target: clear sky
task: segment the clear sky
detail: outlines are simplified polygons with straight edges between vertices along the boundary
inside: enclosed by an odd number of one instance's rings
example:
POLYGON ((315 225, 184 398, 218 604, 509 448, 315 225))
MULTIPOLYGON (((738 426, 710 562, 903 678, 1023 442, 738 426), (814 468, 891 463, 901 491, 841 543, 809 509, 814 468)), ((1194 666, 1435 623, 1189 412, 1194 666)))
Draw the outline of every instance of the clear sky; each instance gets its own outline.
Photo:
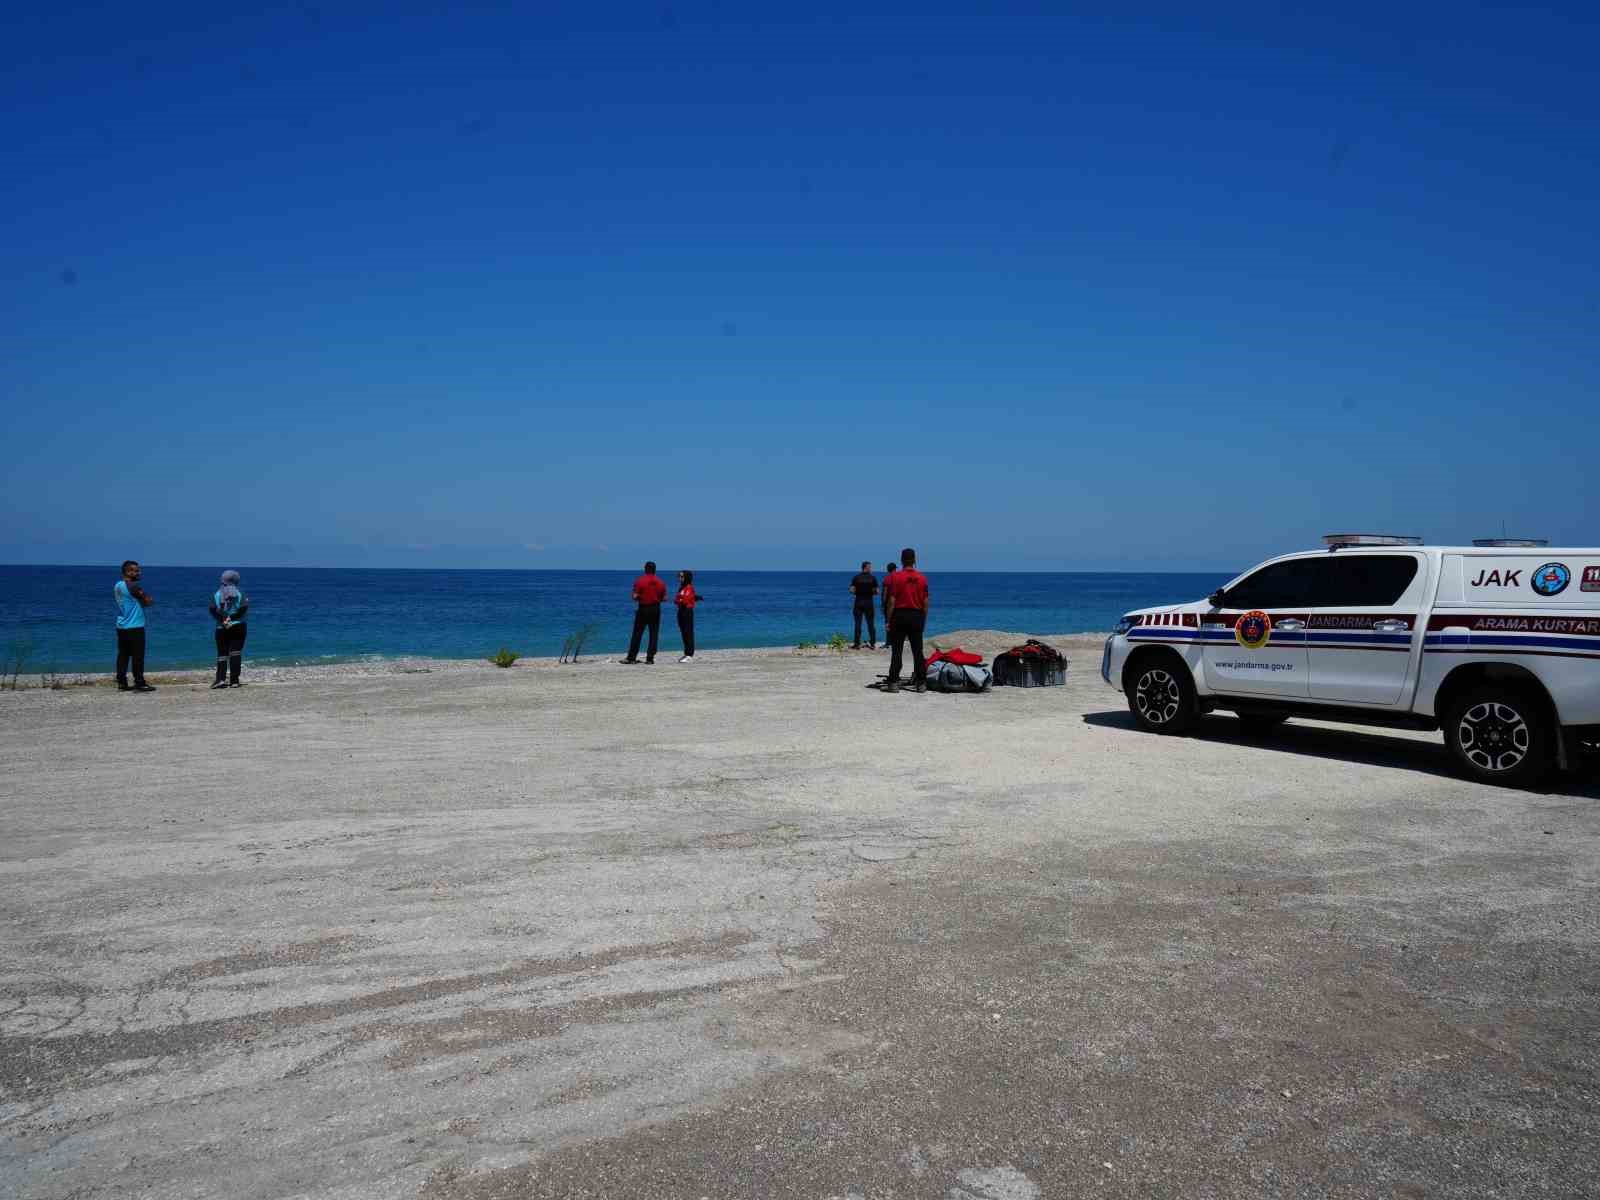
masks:
POLYGON ((1443 542, 1507 531, 1600 543, 1598 6, 1266 5, 1094 5, 652 4, 195 6, 62 3, 9 13, 0 46, 0 400, 6 408, 0 561, 402 566, 631 566, 643 555, 710 568, 849 566, 913 543, 931 567, 1065 569, 1238 567, 1344 527, 1418 534, 1443 542))

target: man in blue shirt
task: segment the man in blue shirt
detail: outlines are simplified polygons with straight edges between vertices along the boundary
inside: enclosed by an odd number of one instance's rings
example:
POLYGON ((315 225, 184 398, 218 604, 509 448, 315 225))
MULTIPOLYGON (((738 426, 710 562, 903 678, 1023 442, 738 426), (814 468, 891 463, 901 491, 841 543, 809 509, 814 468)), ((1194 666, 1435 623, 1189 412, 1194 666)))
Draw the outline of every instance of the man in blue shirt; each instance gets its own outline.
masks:
POLYGON ((116 622, 117 642, 116 675, 119 691, 152 692, 155 688, 147 684, 144 677, 146 609, 154 600, 140 585, 141 569, 139 562, 128 560, 122 564, 122 577, 114 587, 114 599, 117 610, 116 622), (134 683, 130 688, 128 680, 128 669, 131 662, 134 683))

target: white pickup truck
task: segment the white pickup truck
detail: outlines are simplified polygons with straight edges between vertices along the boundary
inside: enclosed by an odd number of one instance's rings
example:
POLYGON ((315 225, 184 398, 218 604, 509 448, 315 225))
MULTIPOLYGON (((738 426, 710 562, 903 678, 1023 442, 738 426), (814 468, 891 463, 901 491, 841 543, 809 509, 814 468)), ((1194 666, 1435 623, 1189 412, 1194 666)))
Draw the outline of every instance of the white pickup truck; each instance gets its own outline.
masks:
POLYGON ((1276 557, 1236 578, 1204 601, 1126 613, 1105 645, 1101 676, 1124 693, 1136 723, 1154 733, 1179 733, 1212 709, 1233 711, 1252 730, 1266 730, 1293 716, 1444 731, 1445 741, 1463 772, 1480 780, 1527 786, 1600 740, 1600 549, 1488 541, 1468 547, 1426 546, 1417 539, 1379 535, 1329 535, 1325 549, 1276 557))

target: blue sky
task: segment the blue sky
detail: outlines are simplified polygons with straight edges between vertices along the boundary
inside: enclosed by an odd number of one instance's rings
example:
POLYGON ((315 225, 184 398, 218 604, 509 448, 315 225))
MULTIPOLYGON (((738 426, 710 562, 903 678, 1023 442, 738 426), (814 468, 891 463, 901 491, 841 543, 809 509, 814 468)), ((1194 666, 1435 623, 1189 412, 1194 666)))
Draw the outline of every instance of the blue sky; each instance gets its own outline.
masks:
POLYGON ((1127 17, 1041 4, 935 10, 923 5, 307 6, 266 13, 66 5, 14 19, 0 54, 0 120, 9 180, 0 197, 0 384, 10 462, 0 477, 0 560, 398 566, 626 567, 643 555, 712 567, 829 567, 914 544, 943 568, 1138 569, 1238 566, 1351 526, 1458 540, 1501 530, 1600 543, 1594 411, 1600 376, 1594 5, 1526 11, 1387 5, 1287 14, 1282 6, 1147 6, 1127 17))

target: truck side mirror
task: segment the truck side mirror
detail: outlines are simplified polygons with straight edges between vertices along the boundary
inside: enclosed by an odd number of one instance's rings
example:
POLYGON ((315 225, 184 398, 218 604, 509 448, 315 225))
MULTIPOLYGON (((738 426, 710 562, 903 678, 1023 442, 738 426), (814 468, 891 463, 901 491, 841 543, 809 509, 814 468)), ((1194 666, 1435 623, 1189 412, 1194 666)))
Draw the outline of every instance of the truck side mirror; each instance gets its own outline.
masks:
POLYGON ((1227 597, 1226 589, 1220 588, 1210 595, 1209 602, 1214 608, 1223 608, 1227 597))

